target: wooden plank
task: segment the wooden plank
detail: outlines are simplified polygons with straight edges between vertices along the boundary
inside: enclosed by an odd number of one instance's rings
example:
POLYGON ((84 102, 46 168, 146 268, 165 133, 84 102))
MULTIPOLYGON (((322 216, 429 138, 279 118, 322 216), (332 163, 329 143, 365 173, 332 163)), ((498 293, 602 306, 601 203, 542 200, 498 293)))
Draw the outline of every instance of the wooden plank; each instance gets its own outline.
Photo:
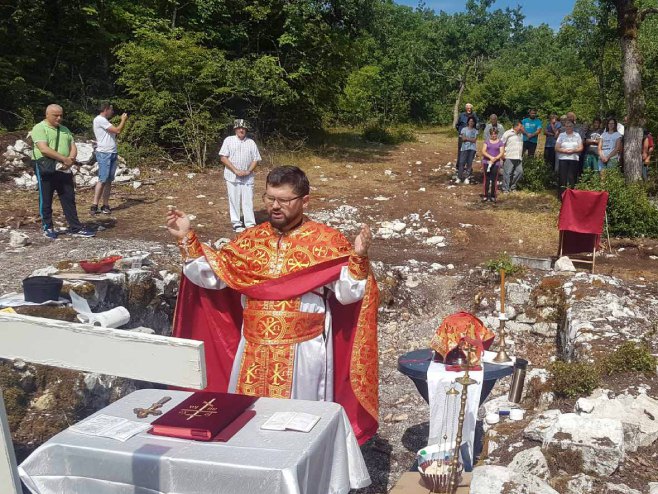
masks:
POLYGON ((27 362, 75 370, 92 372, 195 389, 206 388, 206 376, 203 343, 199 341, 160 336, 92 326, 14 314, 0 314, 0 358, 19 359, 27 362))
POLYGON ((18 472, 16 466, 16 460, 12 441, 9 430, 4 402, 2 394, 2 389, 0 389, 0 492, 8 494, 18 494, 22 493, 18 472))

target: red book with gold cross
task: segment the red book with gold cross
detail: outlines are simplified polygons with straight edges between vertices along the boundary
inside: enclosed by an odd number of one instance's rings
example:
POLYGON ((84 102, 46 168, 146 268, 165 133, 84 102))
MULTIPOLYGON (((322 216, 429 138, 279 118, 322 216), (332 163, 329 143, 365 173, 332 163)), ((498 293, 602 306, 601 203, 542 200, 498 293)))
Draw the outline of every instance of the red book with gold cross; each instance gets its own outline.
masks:
POLYGON ((196 392, 152 423, 152 434, 203 441, 210 441, 225 428, 229 425, 257 400, 257 397, 227 393, 213 392, 196 392))

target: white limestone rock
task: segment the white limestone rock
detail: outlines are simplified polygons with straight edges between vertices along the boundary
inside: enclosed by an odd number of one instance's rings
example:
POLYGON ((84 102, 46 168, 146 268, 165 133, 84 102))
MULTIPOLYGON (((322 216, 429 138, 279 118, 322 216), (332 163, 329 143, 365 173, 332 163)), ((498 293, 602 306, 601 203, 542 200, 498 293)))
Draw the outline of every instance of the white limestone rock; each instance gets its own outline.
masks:
POLYGON ((585 472, 590 472, 600 475, 610 475, 617 469, 625 455, 623 426, 620 420, 591 418, 591 414, 584 418, 574 413, 560 415, 555 423, 547 430, 543 444, 543 448, 556 448, 560 450, 567 450, 581 453, 585 472))
POLYGON ((653 399, 645 394, 640 394, 636 397, 624 394, 611 399, 608 397, 607 393, 600 389, 595 391, 587 401, 591 402, 592 408, 589 417, 603 419, 617 419, 623 424, 625 450, 631 452, 635 451, 640 447, 650 446, 658 437, 658 400, 653 399))
POLYGON ((586 413, 588 414, 592 412, 594 408, 595 404, 593 400, 587 398, 581 397, 576 401, 575 408, 576 412, 586 413))
POLYGON ((554 267, 555 271, 562 272, 575 272, 576 268, 571 260, 568 256, 561 256, 555 263, 554 267))
POLYGON ((507 283, 506 286, 506 296, 508 303, 516 306, 520 307, 524 305, 529 301, 531 292, 532 289, 530 285, 522 281, 521 282, 507 283))
POLYGON ((77 148, 78 152, 76 159, 79 163, 88 164, 91 160, 93 156, 94 150, 93 145, 88 143, 80 142, 76 142, 75 144, 77 148))
POLYGON ((576 475, 566 482, 565 485, 564 494, 581 494, 593 492, 596 479, 586 474, 581 473, 576 475))
POLYGON ((631 488, 624 484, 618 484, 606 483, 604 492, 607 494, 642 494, 642 492, 631 488))
POLYGON ((524 430, 523 434, 526 439, 543 442, 546 436, 547 431, 556 423, 561 413, 561 411, 557 409, 551 409, 543 412, 536 416, 528 425, 524 430))
POLYGON ((433 236, 427 239, 426 239, 425 243, 429 245, 437 245, 442 243, 445 241, 445 237, 441 236, 433 236))
POLYGON ((546 480, 550 477, 550 471, 546 460, 541 450, 541 447, 539 446, 517 453, 508 467, 509 468, 521 474, 528 474, 533 475, 541 479, 546 480))
POLYGON ((658 482, 651 482, 648 484, 649 494, 658 494, 658 482))
POLYGON ((551 487, 545 482, 533 475, 519 473, 507 467, 487 465, 474 468, 470 492, 478 494, 558 494, 558 492, 551 487))
POLYGON ((22 232, 13 229, 10 233, 9 243, 10 247, 14 248, 23 247, 29 244, 29 239, 28 235, 22 232))
POLYGON ((532 325, 531 333, 540 336, 544 338, 554 339, 557 335, 558 327, 557 323, 538 322, 532 325))

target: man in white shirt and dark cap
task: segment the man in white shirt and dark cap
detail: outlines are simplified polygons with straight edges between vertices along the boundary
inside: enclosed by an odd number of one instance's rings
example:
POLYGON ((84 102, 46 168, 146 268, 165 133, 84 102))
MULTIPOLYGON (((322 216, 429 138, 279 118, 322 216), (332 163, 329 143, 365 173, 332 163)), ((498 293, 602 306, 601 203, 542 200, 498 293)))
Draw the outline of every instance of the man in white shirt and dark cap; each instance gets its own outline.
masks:
POLYGON ((225 165, 224 176, 227 186, 230 217, 233 229, 237 233, 256 225, 253 208, 254 170, 261 158, 255 142, 247 136, 248 124, 244 119, 235 119, 234 126, 235 135, 227 137, 224 141, 219 152, 221 162, 225 165), (243 224, 241 215, 244 220, 243 224))
POLYGON ((111 185, 115 177, 118 155, 116 136, 122 132, 126 124, 128 116, 125 112, 121 116, 120 124, 115 127, 110 121, 114 114, 113 106, 108 102, 103 102, 99 108, 100 112, 93 120, 93 129, 97 144, 95 152, 96 159, 99 167, 98 172, 98 182, 96 183, 93 203, 90 209, 90 213, 94 215, 100 212, 106 214, 110 214, 109 200, 111 189, 111 185), (99 204, 101 200, 103 203, 99 211, 99 204))

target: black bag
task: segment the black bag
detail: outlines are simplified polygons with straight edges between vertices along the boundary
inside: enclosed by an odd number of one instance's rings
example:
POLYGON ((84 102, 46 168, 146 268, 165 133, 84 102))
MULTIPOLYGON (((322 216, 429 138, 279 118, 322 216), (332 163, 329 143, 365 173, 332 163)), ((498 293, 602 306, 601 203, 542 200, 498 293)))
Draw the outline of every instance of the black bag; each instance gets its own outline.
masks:
MULTIPOLYGON (((42 156, 42 157, 34 161, 35 171, 39 176, 43 177, 53 175, 55 172, 58 161, 52 158, 42 156)), ((58 126, 55 147, 55 151, 59 150, 58 149, 60 134, 60 129, 58 126)))

